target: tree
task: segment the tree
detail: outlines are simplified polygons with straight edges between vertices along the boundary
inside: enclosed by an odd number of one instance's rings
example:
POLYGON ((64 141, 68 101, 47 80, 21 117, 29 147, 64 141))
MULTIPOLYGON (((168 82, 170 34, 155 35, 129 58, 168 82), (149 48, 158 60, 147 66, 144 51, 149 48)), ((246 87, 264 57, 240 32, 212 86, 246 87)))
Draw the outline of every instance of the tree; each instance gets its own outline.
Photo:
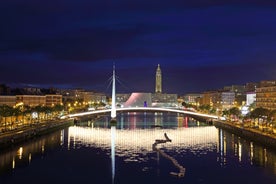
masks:
POLYGON ((57 106, 56 104, 53 108, 55 112, 60 112, 64 110, 64 106, 62 105, 57 104, 57 106))
POLYGON ((209 113, 214 114, 216 113, 216 109, 215 108, 211 108, 209 111, 209 113))
POLYGON ((273 110, 269 112, 268 120, 272 122, 275 122, 276 120, 276 110, 273 110))
MULTIPOLYGON (((30 117, 32 112, 32 108, 30 107, 31 106, 25 105, 23 107, 23 121, 24 121, 26 116, 29 116, 30 117)), ((27 118, 28 121, 30 121, 30 118, 27 118)))
POLYGON ((182 102, 182 105, 183 107, 187 107, 187 103, 186 102, 182 102))
POLYGON ((227 117, 225 118, 229 118, 230 117, 230 113, 229 110, 225 109, 222 111, 222 116, 227 117))
MULTIPOLYGON (((12 115, 16 117, 16 123, 18 120, 18 116, 22 115, 23 113, 21 109, 21 107, 15 107, 14 109, 13 107, 12 115)), ((11 124, 11 126, 12 126, 12 125, 11 124)))
POLYGON ((269 120, 272 127, 272 128, 276 127, 276 110, 271 110, 273 111, 270 111, 268 119, 269 120))
POLYGON ((200 105, 199 108, 202 112, 203 111, 209 112, 211 110, 211 106, 207 104, 208 105, 200 105))
POLYGON ((36 119, 40 120, 41 118, 41 113, 44 112, 43 106, 37 105, 39 106, 35 106, 32 110, 36 112, 37 112, 38 118, 36 119))
POLYGON ((56 104, 53 108, 52 106, 52 111, 57 115, 61 114, 60 113, 60 112, 64 111, 64 106, 62 105, 57 104, 57 106, 56 104))
POLYGON ((235 107, 229 109, 229 114, 235 117, 235 119, 239 118, 241 114, 241 112, 239 108, 235 107))
POLYGON ((6 118, 12 116, 13 112, 13 108, 7 105, 3 105, 1 106, 0 107, 0 114, 3 118, 4 116, 4 123, 5 129, 6 131, 7 121, 6 123, 6 118))
POLYGON ((249 107, 250 110, 254 110, 256 107, 256 102, 254 102, 250 104, 249 107))
POLYGON ((257 118, 268 117, 270 112, 269 110, 261 107, 260 107, 258 108, 257 108, 252 111, 251 112, 251 117, 256 119, 257 118))
POLYGON ((269 116, 270 111, 267 109, 260 107, 258 108, 257 108, 252 111, 251 110, 250 117, 254 119, 254 120, 257 119, 258 119, 258 124, 259 126, 259 122, 260 118, 265 119, 267 119, 269 116))
POLYGON ((222 111, 222 115, 225 116, 229 116, 230 114, 229 110, 225 109, 222 111))
POLYGON ((46 106, 42 106, 41 109, 41 113, 44 113, 46 117, 45 118, 46 120, 49 119, 49 114, 50 116, 53 111, 53 108, 46 106))

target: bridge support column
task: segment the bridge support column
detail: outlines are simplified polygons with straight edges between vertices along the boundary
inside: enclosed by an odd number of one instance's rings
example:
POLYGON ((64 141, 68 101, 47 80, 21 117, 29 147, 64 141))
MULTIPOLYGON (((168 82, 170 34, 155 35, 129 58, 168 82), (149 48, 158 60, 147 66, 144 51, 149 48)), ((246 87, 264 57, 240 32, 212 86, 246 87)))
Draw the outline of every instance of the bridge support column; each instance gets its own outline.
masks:
POLYGON ((117 123, 116 116, 116 97, 115 82, 116 78, 115 77, 115 65, 113 65, 113 75, 112 80, 113 78, 112 85, 112 97, 111 112, 111 119, 110 124, 115 124, 117 123))

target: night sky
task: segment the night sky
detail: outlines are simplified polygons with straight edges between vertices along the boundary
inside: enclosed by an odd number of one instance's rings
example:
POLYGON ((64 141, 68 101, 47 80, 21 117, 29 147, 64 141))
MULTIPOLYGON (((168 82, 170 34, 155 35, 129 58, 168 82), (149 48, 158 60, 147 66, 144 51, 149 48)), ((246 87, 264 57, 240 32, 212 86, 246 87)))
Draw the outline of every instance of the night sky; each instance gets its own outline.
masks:
POLYGON ((163 80, 163 92, 183 94, 221 88, 228 85, 242 85, 248 82, 258 82, 262 80, 275 80, 276 62, 276 0, 234 0, 230 1, 216 0, 84 0, 0 0, 0 82, 12 86, 24 86, 68 88, 82 88, 111 93, 109 84, 114 61, 119 82, 117 86, 118 92, 155 92, 155 73, 158 63, 161 67, 163 80))

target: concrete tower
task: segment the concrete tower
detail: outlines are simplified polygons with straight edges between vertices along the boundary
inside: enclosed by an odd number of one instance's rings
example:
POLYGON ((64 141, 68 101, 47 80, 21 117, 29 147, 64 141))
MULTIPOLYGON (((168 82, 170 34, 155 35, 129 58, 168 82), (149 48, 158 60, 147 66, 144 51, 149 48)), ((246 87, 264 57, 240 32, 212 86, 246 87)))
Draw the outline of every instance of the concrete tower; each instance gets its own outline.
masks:
POLYGON ((162 76, 161 71, 159 63, 156 71, 156 83, 155 92, 158 93, 162 93, 162 76))

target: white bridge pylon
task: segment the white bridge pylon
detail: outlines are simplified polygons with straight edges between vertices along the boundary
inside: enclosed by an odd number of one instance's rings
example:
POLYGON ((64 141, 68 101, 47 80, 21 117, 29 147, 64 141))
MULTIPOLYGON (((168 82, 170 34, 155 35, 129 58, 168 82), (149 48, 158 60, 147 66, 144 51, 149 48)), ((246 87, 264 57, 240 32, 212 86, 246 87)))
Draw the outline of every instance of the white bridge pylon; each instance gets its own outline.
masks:
POLYGON ((114 119, 116 118, 116 97, 115 82, 116 78, 115 77, 115 65, 113 65, 113 74, 112 81, 113 79, 112 84, 112 97, 111 112, 111 118, 114 119))

